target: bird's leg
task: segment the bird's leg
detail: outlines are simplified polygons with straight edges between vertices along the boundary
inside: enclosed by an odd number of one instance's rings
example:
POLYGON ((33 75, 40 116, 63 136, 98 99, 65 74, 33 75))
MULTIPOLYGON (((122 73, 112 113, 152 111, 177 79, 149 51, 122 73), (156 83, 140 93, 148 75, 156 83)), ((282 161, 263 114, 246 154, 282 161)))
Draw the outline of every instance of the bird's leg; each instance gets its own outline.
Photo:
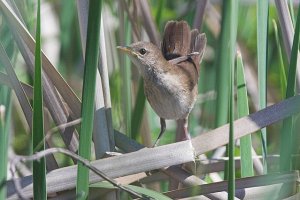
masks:
POLYGON ((161 137, 165 131, 166 127, 166 124, 165 119, 161 118, 160 119, 161 129, 158 137, 156 141, 153 146, 154 147, 156 147, 157 146, 159 142, 161 137))
POLYGON ((188 130, 188 118, 184 118, 186 119, 183 119, 183 136, 182 140, 190 140, 191 138, 191 137, 188 130))
POLYGON ((184 119, 181 119, 177 120, 177 128, 176 141, 180 141, 189 140, 191 139, 190 135, 188 131, 188 117, 184 119))

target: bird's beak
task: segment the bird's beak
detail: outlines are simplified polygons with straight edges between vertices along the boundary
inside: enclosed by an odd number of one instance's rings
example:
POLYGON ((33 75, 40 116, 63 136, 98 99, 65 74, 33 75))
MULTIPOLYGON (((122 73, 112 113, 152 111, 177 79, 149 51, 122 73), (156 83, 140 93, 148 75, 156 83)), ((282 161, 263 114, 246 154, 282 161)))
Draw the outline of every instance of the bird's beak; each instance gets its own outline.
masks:
POLYGON ((123 47, 124 46, 117 46, 117 49, 120 50, 125 53, 130 55, 137 56, 137 55, 133 50, 133 49, 127 46, 123 47))

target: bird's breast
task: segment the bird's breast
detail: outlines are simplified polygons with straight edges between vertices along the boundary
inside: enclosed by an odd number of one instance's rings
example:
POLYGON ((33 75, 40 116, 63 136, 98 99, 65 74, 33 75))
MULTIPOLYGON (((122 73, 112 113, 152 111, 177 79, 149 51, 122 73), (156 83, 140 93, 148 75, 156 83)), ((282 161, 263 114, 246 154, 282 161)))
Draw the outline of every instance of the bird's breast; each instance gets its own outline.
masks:
POLYGON ((159 75, 158 77, 150 79, 144 79, 144 86, 145 94, 151 106, 154 110, 161 118, 168 119, 182 119, 186 118, 192 109, 196 99, 195 91, 197 94, 197 85, 192 91, 183 84, 176 75, 159 75))

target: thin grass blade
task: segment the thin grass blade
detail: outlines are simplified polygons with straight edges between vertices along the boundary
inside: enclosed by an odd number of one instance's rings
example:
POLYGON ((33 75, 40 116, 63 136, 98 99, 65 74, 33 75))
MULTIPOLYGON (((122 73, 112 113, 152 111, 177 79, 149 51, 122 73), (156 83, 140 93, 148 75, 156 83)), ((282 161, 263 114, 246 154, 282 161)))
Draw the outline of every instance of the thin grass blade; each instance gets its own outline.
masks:
POLYGON ((151 42, 156 45, 159 46, 160 42, 159 41, 159 34, 155 25, 155 23, 153 19, 151 14, 151 10, 149 4, 147 0, 142 0, 138 2, 140 2, 140 6, 142 17, 144 27, 148 35, 151 42))
MULTIPOLYGON (((40 145, 41 141, 45 141, 44 140, 44 133, 43 110, 43 100, 42 81, 41 76, 42 78, 42 69, 41 46, 41 25, 40 0, 38 0, 37 15, 36 35, 35 58, 34 86, 33 110, 33 115, 32 138, 32 146, 33 154, 37 145, 40 145)), ((42 200, 47 199, 46 180, 46 167, 45 158, 43 158, 38 162, 33 162, 33 182, 34 198, 42 200)), ((38 150, 36 151, 40 151, 45 149, 45 144, 46 143, 42 142, 42 144, 38 150)))
POLYGON ((165 4, 167 2, 164 0, 162 0, 158 2, 158 6, 157 11, 155 17, 155 22, 157 26, 159 26, 161 21, 162 12, 165 4))
POLYGON ((108 47, 107 43, 105 39, 105 26, 103 21, 103 17, 101 17, 101 21, 100 40, 100 49, 101 53, 102 65, 101 66, 99 62, 98 68, 101 77, 102 82, 104 99, 105 107, 106 118, 107 120, 108 134, 110 146, 110 151, 114 151, 115 149, 114 133, 113 129, 112 110, 110 90, 109 79, 108 64, 107 55, 109 55, 108 47))
POLYGON ((197 5, 196 10, 196 12, 194 17, 193 28, 195 28, 201 30, 203 22, 204 15, 206 10, 206 7, 208 3, 208 0, 204 0, 202 1, 198 1, 196 7, 197 5))
POLYGON ((292 21, 293 25, 295 25, 295 18, 294 11, 293 0, 289 0, 288 4, 289 2, 289 8, 292 21))
MULTIPOLYGON (((217 88, 216 87, 217 92, 216 109, 216 128, 228 122, 229 110, 229 99, 230 99, 229 95, 230 81, 231 67, 234 66, 234 58, 237 29, 237 23, 238 13, 237 8, 238 10, 237 0, 233 0, 229 1, 223 1, 222 19, 221 42, 221 47, 218 52, 217 69, 217 80, 216 84, 217 88)), ((228 165, 226 165, 225 174, 224 176, 226 180, 228 177, 228 165)), ((228 153, 228 147, 225 152, 228 153)))
POLYGON ((282 96, 282 98, 284 98, 286 93, 287 83, 285 69, 283 61, 282 50, 281 52, 281 47, 279 39, 279 35, 277 25, 275 20, 272 20, 273 25, 274 29, 275 36, 277 48, 279 57, 280 67, 278 71, 279 71, 280 83, 280 88, 282 96))
POLYGON ((31 129, 32 126, 32 109, 28 99, 19 81, 11 63, 8 56, 5 51, 4 46, 3 48, 2 43, 0 43, 0 62, 4 64, 3 65, 6 71, 10 81, 10 83, 16 95, 21 106, 26 119, 28 124, 31 129))
MULTIPOLYGON (((280 158, 280 167, 281 171, 286 171, 291 169, 291 156, 293 148, 293 141, 297 138, 295 134, 293 134, 293 117, 289 117, 283 121, 283 126, 281 132, 281 137, 280 158)), ((299 36, 300 30, 300 12, 298 12, 293 43, 290 61, 290 64, 288 74, 286 93, 286 99, 295 95, 296 84, 296 80, 297 62, 299 45, 300 35, 299 36)))
MULTIPOLYGON (((292 21, 290 12, 288 8, 288 2, 286 1, 278 0, 274 0, 278 14, 278 16, 280 24, 282 36, 286 54, 288 60, 290 64, 291 60, 291 54, 293 41, 294 31, 294 27, 292 21)), ((300 88, 300 70, 297 70, 297 80, 296 78, 297 83, 297 87, 300 88)), ((300 63, 297 63, 297 68, 299 68, 300 63)), ((300 57, 299 53, 298 52, 298 57, 300 57)))
POLYGON ((234 130, 233 122, 234 120, 234 63, 232 62, 231 68, 230 79, 229 98, 229 135, 228 154, 229 158, 228 165, 228 198, 229 200, 233 200, 235 196, 235 166, 234 155, 235 149, 234 130))
POLYGON ((1 86, 0 91, 1 95, 0 100, 0 199, 2 200, 6 199, 7 193, 7 188, 6 183, 7 177, 8 157, 9 137, 9 133, 11 110, 11 91, 8 87, 1 86))
MULTIPOLYGON (((257 45, 258 67, 258 79, 259 85, 258 83, 259 97, 259 108, 262 109, 266 107, 267 103, 267 62, 268 50, 267 52, 268 44, 268 27, 269 5, 269 1, 264 1, 258 0, 257 3, 258 3, 257 8, 257 45)), ((266 137, 267 132, 266 129, 262 129, 261 132, 262 149, 264 160, 263 158, 264 173, 267 173, 267 165, 266 161, 267 151, 267 135, 266 137)))
MULTIPOLYGON (((121 68, 120 68, 122 84, 121 88, 122 92, 122 96, 124 100, 122 102, 122 109, 123 119, 125 124, 126 132, 125 134, 131 137, 131 115, 132 117, 131 108, 132 104, 131 103, 131 68, 130 70, 131 63, 128 57, 121 54, 120 55, 120 64, 121 68)), ((125 14, 126 6, 124 1, 119 1, 119 11, 120 29, 119 33, 120 41, 121 45, 129 45, 131 42, 131 34, 130 32, 131 28, 129 18, 129 16, 125 14)))
MULTIPOLYGON (((100 49, 102 56, 99 55, 99 59, 98 70, 96 75, 95 112, 94 127, 93 138, 96 158, 99 159, 103 156, 105 152, 109 151, 113 151, 113 137, 111 137, 110 129, 112 129, 112 121, 110 112, 111 108, 109 89, 107 68, 106 51, 103 22, 103 17, 101 17, 100 34, 100 43, 101 47, 100 49)), ((88 18, 88 8, 89 2, 85 1, 77 0, 77 7, 79 22, 82 51, 84 59, 85 59, 84 53, 86 49, 87 26, 88 18)))
MULTIPOLYGON (((123 118, 125 122, 126 132, 127 135, 131 137, 132 130, 131 129, 132 106, 131 95, 131 63, 128 57, 121 54, 120 57, 120 63, 121 67, 120 70, 121 74, 121 78, 123 83, 121 87, 122 91, 122 95, 124 100, 122 102, 123 118)), ((131 26, 129 21, 129 17, 125 15, 125 6, 123 1, 119 1, 119 12, 120 26, 120 30, 119 34, 121 45, 129 45, 131 42, 131 26)))
MULTIPOLYGON (((236 72, 237 86, 237 110, 238 118, 244 117, 245 116, 249 114, 249 109, 247 93, 247 89, 245 79, 244 69, 242 57, 240 52, 238 52, 237 55, 237 67, 236 72)), ((251 135, 247 135, 247 136, 241 138, 240 140, 241 162, 241 177, 254 176, 253 166, 252 153, 252 144, 251 135)))
MULTIPOLYGON (((228 121, 228 117, 229 95, 229 85, 230 67, 230 63, 228 47, 228 38, 230 38, 230 17, 231 11, 230 5, 231 1, 223 1, 222 10, 222 15, 221 32, 219 40, 220 40, 220 46, 217 57, 216 66, 216 92, 217 92, 215 116, 216 116, 215 127, 218 127, 227 123, 228 121)), ((228 179, 228 161, 224 170, 224 179, 228 179)), ((228 155, 228 147, 220 149, 222 151, 226 150, 226 155, 228 155)))
POLYGON ((166 200, 170 200, 172 199, 160 193, 153 190, 152 190, 145 188, 133 185, 128 185, 127 187, 138 193, 145 195, 148 197, 150 197, 154 199, 166 200))
POLYGON ((136 102, 133 110, 131 122, 132 137, 133 139, 137 139, 140 128, 142 121, 145 107, 146 99, 144 93, 144 83, 142 79, 140 79, 139 84, 136 100, 136 102))
POLYGON ((235 150, 234 121, 234 106, 235 106, 234 102, 235 102, 234 96, 235 64, 236 42, 237 33, 238 19, 238 8, 239 0, 233 0, 229 2, 230 16, 230 37, 228 58, 229 60, 228 65, 229 63, 229 101, 228 99, 229 105, 229 118, 229 133, 228 154, 229 158, 228 167, 228 199, 231 200, 235 199, 235 167, 234 154, 235 150))
MULTIPOLYGON (((158 192, 145 188, 133 185, 127 185, 126 187, 137 193, 145 196, 145 198, 149 197, 154 199, 167 200, 171 200, 170 198, 158 192)), ((91 187, 97 188, 110 189, 118 189, 110 183, 106 182, 99 182, 101 183, 96 183, 91 185, 91 187)))
MULTIPOLYGON (((127 55, 125 58, 125 66, 123 70, 124 74, 122 76, 124 84, 123 96, 125 99, 125 111, 126 129, 126 134, 132 137, 131 121, 132 115, 132 110, 131 85, 131 62, 127 55)), ((130 44, 131 42, 131 27, 129 22, 128 19, 125 22, 126 26, 125 33, 125 38, 126 44, 130 44)))
POLYGON ((230 38, 230 13, 231 15, 230 8, 230 1, 223 1, 222 16, 222 26, 220 40, 220 48, 217 57, 217 63, 216 61, 217 68, 216 89, 217 93, 216 106, 216 127, 218 127, 228 122, 228 108, 229 102, 228 104, 229 94, 229 79, 228 79, 230 72, 230 61, 228 53, 228 38, 230 38))
MULTIPOLYGON (((87 37, 85 57, 84 80, 83 86, 81 115, 82 117, 79 146, 79 155, 89 160, 91 156, 91 148, 93 128, 94 114, 95 84, 96 86, 96 74, 98 65, 99 51, 100 31, 100 27, 101 9, 102 1, 96 0, 91 0, 89 3, 89 11, 88 18, 87 37)), ((80 163, 78 165, 78 172, 76 192, 80 199, 86 199, 88 195, 89 181, 89 170, 80 163)))
POLYGON ((276 10, 277 8, 278 17, 281 29, 282 36, 285 49, 285 52, 290 63, 291 50, 292 48, 293 36, 294 30, 292 21, 290 13, 288 7, 287 1, 277 0, 275 0, 276 10))

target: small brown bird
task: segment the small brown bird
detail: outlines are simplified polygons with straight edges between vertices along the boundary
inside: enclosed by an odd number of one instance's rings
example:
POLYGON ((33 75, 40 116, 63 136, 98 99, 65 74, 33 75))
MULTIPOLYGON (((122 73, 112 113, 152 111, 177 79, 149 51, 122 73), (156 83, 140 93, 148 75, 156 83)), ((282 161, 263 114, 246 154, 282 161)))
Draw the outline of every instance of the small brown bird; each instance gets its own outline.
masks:
POLYGON ((204 33, 200 34, 197 29, 191 31, 189 25, 184 21, 169 21, 165 27, 161 49, 149 42, 137 42, 125 47, 116 47, 128 54, 133 63, 137 66, 140 73, 144 80, 144 88, 145 94, 151 106, 158 115, 160 117, 161 129, 160 133, 154 145, 155 147, 157 145, 166 128, 165 119, 169 119, 180 120, 184 123, 182 132, 184 133, 181 139, 190 139, 187 127, 188 121, 188 117, 195 103, 197 97, 198 91, 199 65, 202 59, 206 43, 206 37, 204 33))

